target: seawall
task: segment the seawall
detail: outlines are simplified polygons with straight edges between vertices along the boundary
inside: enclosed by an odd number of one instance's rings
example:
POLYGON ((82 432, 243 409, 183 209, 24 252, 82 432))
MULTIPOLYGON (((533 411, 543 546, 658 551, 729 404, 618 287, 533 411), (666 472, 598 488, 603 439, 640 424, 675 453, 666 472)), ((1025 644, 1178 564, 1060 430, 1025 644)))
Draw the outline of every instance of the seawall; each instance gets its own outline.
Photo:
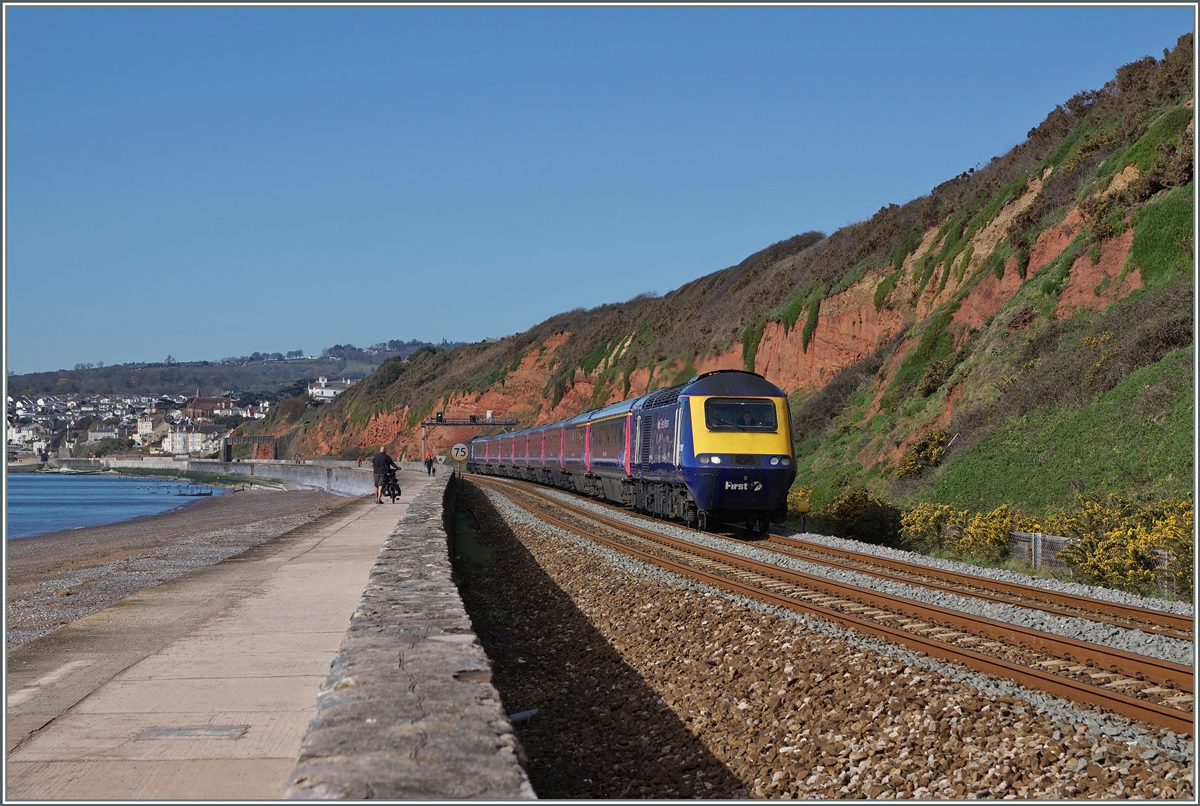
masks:
MULTIPOLYGON (((128 469, 160 471, 165 473, 194 472, 215 475, 268 479, 316 489, 321 489, 340 495, 353 496, 373 494, 374 488, 373 472, 366 461, 360 468, 355 461, 325 460, 256 460, 230 462, 202 459, 163 457, 129 458, 122 457, 106 457, 87 459, 59 459, 55 462, 65 470, 115 470, 128 469)), ((425 467, 419 462, 400 462, 400 467, 405 470, 423 473, 425 467)), ((451 468, 438 466, 439 474, 450 475, 451 468)))
POLYGON ((317 696, 317 712, 302 740, 298 763, 289 780, 286 797, 297 799, 470 799, 503 800, 536 798, 521 764, 525 758, 491 680, 490 663, 475 634, 453 579, 450 550, 454 527, 457 480, 448 473, 435 479, 420 493, 386 541, 372 570, 339 652, 317 696))

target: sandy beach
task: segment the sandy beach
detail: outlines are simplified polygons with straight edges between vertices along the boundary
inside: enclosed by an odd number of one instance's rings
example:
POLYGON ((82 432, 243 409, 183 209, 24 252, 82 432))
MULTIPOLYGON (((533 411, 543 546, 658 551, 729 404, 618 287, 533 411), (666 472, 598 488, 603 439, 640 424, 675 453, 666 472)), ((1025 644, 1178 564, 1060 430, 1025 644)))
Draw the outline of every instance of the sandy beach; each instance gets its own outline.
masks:
POLYGON ((178 510, 114 524, 66 531, 7 541, 7 649, 11 649, 136 592, 239 553, 278 536, 357 500, 315 490, 283 491, 253 488, 208 498, 178 510))

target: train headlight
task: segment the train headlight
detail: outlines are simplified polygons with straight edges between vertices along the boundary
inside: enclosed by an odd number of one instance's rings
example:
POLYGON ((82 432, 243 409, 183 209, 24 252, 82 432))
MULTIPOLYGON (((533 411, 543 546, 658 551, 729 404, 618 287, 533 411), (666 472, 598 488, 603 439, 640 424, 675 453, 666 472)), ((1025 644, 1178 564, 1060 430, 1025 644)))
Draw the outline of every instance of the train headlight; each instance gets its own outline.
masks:
POLYGON ((780 461, 783 466, 789 466, 791 462, 790 458, 786 457, 782 457, 780 461))
POLYGON ((715 455, 711 457, 711 460, 713 464, 721 464, 721 460, 722 461, 720 456, 715 455))
POLYGON ((702 454, 697 456, 698 461, 702 464, 709 464, 711 460, 710 456, 706 454, 702 454))
POLYGON ((771 457, 770 462, 771 465, 779 465, 780 461, 779 457, 771 457))

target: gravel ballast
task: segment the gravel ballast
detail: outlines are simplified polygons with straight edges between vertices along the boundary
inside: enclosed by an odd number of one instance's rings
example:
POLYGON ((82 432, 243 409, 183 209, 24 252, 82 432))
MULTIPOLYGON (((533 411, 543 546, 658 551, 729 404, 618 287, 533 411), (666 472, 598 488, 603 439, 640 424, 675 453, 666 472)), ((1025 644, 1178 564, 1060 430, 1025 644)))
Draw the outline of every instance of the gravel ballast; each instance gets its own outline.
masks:
POLYGON ((647 566, 546 525, 493 493, 476 493, 468 500, 482 527, 474 538, 456 543, 461 588, 476 631, 494 665, 493 680, 510 715, 523 714, 515 729, 528 757, 527 771, 538 797, 940 797, 1101 797, 1192 798, 1193 744, 1188 738, 1077 708, 1069 703, 844 630, 831 623, 749 602, 647 566))
MULTIPOLYGON (((748 544, 716 538, 666 522, 653 521, 653 528, 672 537, 794 570, 920 602, 1129 652, 1190 666, 1194 663, 1195 651, 1193 642, 1092 621, 1083 618, 1059 616, 1040 610, 987 601, 882 579, 858 572, 839 569, 786 556, 748 544)), ((1192 604, 1147 598, 1108 589, 1030 577, 1008 571, 988 569, 926 557, 914 553, 821 535, 791 533, 787 536, 816 544, 929 566, 935 568, 1026 585, 1177 614, 1192 615, 1192 604)), ((647 520, 576 497, 569 497, 558 491, 546 491, 562 500, 622 522, 645 527, 647 520)))

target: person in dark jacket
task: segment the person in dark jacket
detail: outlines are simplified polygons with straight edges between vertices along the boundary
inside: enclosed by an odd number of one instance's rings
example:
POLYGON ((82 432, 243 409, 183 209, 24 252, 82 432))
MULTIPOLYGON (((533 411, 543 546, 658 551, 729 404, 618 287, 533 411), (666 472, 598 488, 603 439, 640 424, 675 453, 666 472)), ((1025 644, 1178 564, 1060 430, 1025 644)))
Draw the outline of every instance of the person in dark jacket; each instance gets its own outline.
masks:
POLYGON ((375 502, 382 505, 382 489, 386 479, 388 472, 391 468, 398 468, 398 466, 386 452, 383 446, 380 446, 378 452, 373 459, 373 468, 375 488, 375 502))

